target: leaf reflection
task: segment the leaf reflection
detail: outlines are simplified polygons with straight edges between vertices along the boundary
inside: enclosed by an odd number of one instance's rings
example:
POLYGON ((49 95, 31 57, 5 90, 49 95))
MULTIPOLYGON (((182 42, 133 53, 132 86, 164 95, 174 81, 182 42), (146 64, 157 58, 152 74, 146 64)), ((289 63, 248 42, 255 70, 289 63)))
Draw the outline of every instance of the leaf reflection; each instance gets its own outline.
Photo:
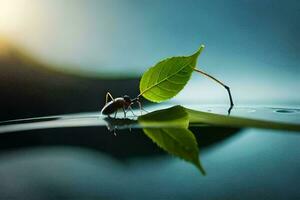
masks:
POLYGON ((205 176, 205 171, 202 166, 199 160, 199 151, 197 141, 194 136, 192 132, 188 129, 189 122, 189 118, 188 114, 183 107, 179 106, 175 106, 170 108, 156 111, 150 113, 139 117, 138 122, 142 125, 143 129, 144 133, 155 143, 160 147, 169 153, 190 162, 196 166, 200 171, 205 176), (154 124, 157 128, 151 128, 154 124))
POLYGON ((136 120, 122 119, 109 119, 109 125, 111 130, 135 127, 142 128, 144 133, 148 137, 161 148, 167 152, 191 163, 196 166, 203 175, 206 173, 200 162, 199 157, 199 153, 198 142, 201 146, 216 140, 221 140, 229 136, 238 132, 240 128, 249 127, 272 129, 278 129, 294 131, 300 131, 300 124, 291 124, 280 122, 259 120, 239 117, 226 116, 222 115, 198 111, 185 108, 181 106, 175 106, 167 109, 157 110, 141 116, 136 120), (193 131, 201 131, 195 135, 193 133, 189 128, 190 126, 193 131), (206 134, 209 138, 203 139, 206 134), (201 140, 198 139, 201 134, 201 140))

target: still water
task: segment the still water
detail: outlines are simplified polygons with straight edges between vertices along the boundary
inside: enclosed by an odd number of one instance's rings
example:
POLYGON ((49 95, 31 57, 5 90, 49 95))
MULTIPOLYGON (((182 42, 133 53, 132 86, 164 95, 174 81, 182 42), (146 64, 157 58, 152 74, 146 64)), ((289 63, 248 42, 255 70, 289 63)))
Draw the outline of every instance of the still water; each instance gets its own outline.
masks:
MULTIPOLYGON (((0 158, 0 197, 4 199, 10 198, 29 199, 53 199, 57 198, 96 199, 300 199, 300 171, 300 137, 299 133, 300 119, 300 107, 274 106, 245 106, 235 107, 231 112, 230 116, 272 122, 280 126, 259 126, 251 121, 240 125, 232 120, 226 122, 227 107, 211 105, 183 105, 187 108, 222 115, 226 121, 200 121, 189 124, 188 130, 194 134, 200 150, 199 157, 202 166, 206 173, 205 177, 191 162, 185 161, 178 156, 170 155, 157 145, 144 133, 146 126, 157 130, 161 128, 157 123, 148 124, 142 123, 133 116, 125 120, 121 112, 118 116, 118 120, 107 120, 97 112, 43 117, 10 121, 0 123, 0 135, 2 143, 0 158), (288 130, 291 126, 293 131, 288 130)), ((150 112, 163 107, 145 107, 150 112)), ((163 115, 159 116, 164 119, 163 115)))

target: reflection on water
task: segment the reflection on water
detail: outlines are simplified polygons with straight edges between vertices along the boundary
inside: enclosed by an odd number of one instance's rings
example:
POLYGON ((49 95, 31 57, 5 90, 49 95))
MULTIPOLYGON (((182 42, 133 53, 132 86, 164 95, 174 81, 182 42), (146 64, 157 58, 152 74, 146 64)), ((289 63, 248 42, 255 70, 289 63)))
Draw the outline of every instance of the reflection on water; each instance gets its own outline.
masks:
POLYGON ((274 111, 274 112, 283 113, 299 113, 300 111, 300 109, 284 109, 278 108, 280 109, 274 108, 273 107, 274 111))
MULTIPOLYGON (((300 196, 298 191, 300 162, 297 158, 299 154, 300 135, 290 133, 298 133, 283 130, 259 129, 248 127, 239 128, 214 126, 199 122, 188 125, 186 115, 177 115, 174 109, 169 112, 159 112, 159 117, 152 116, 137 119, 103 119, 98 113, 83 113, 6 122, 0 123, 0 128, 2 144, 7 143, 6 148, 11 150, 5 153, 3 146, 0 156, 0 178, 5 181, 0 182, 0 197, 12 194, 18 197, 49 199, 53 197, 121 199, 237 199, 280 199, 284 198, 295 199, 300 196), (187 160, 184 149, 185 145, 181 146, 180 141, 188 144, 194 140, 185 139, 183 135, 165 131, 172 128, 189 130, 194 135, 195 139, 201 150, 201 161, 208 176, 201 176, 195 167, 180 160, 167 156, 149 140, 148 136, 163 149, 174 155, 187 160), (28 144, 29 149, 12 150, 22 141, 37 139, 43 146, 38 148, 35 144, 28 144), (112 131, 116 131, 116 136, 107 132, 106 125, 112 131), (154 131, 149 133, 143 134, 141 128, 154 131)), ((299 110, 290 108, 242 107, 235 107, 232 112, 232 116, 236 116, 267 120, 278 124, 283 123, 295 126, 299 125, 299 110)), ((200 110, 223 114, 227 113, 225 107, 206 107, 198 106, 200 110)))
MULTIPOLYGON (((299 124, 300 122, 300 108, 293 108, 282 106, 283 107, 265 106, 235 106, 232 110, 230 116, 244 117, 254 119, 266 120, 271 121, 279 122, 294 123, 299 124)), ((226 115, 227 113, 227 107, 225 106, 218 106, 214 105, 210 106, 200 105, 182 105, 184 106, 195 110, 199 110, 207 112, 221 114, 226 115)))
POLYGON ((125 163, 121 163, 103 153, 79 148, 62 147, 48 148, 38 148, 12 152, 0 155, 0 172, 1 180, 6 180, 0 182, 0 192, 2 197, 9 194, 13 194, 17 197, 29 197, 26 199, 49 199, 66 197, 75 198, 126 199, 262 199, 297 199, 299 195, 298 187, 300 183, 299 170, 300 165, 298 157, 299 153, 300 137, 295 134, 287 134, 283 131, 277 131, 275 135, 273 131, 253 129, 247 129, 234 138, 207 151, 202 151, 201 158, 209 175, 202 177, 195 168, 179 160, 168 157, 146 157, 132 158, 125 163))
MULTIPOLYGON (((95 126, 117 126, 118 129, 127 128, 139 128, 142 126, 137 124, 135 116, 129 116, 129 118, 124 121, 122 112, 117 115, 117 119, 121 119, 122 120, 107 121, 104 117, 100 115, 100 112, 94 112, 92 113, 82 113, 63 115, 43 117, 24 119, 12 120, 8 121, 0 122, 0 133, 3 133, 35 129, 52 128, 74 127, 95 126)), ((282 108, 259 106, 255 107, 245 106, 240 107, 235 105, 232 110, 230 116, 237 117, 275 122, 280 123, 286 123, 294 125, 300 125, 300 109, 296 108, 288 108, 282 107, 282 108)), ((219 106, 189 105, 183 105, 184 107, 195 110, 224 115, 227 116, 228 106, 219 106)), ((153 106, 146 108, 149 112, 170 107, 172 106, 164 105, 165 106, 158 105, 153 106)), ((249 124, 251 128, 251 124, 249 124)), ((111 129, 112 127, 108 127, 111 129)))

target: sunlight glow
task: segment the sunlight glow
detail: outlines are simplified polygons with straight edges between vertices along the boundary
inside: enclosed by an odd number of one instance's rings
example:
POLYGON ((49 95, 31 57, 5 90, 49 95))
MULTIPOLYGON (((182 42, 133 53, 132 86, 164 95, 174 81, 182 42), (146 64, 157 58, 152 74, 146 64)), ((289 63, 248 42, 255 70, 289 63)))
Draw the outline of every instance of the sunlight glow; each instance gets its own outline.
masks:
POLYGON ((0 0, 0 30, 5 32, 18 30, 18 27, 23 24, 25 15, 27 15, 26 11, 26 7, 30 6, 29 1, 23 0, 0 0))

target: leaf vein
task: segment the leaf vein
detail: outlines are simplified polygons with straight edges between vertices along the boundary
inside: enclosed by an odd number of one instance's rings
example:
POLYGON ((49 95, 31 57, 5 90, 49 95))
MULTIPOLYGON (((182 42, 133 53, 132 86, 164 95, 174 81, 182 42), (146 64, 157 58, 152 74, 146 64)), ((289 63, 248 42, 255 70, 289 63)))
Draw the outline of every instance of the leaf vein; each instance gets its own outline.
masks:
POLYGON ((148 88, 143 91, 142 91, 140 95, 144 94, 145 93, 154 87, 165 81, 171 77, 175 76, 177 74, 186 67, 190 64, 190 60, 188 58, 188 60, 179 70, 163 79, 160 81, 154 84, 148 88))

